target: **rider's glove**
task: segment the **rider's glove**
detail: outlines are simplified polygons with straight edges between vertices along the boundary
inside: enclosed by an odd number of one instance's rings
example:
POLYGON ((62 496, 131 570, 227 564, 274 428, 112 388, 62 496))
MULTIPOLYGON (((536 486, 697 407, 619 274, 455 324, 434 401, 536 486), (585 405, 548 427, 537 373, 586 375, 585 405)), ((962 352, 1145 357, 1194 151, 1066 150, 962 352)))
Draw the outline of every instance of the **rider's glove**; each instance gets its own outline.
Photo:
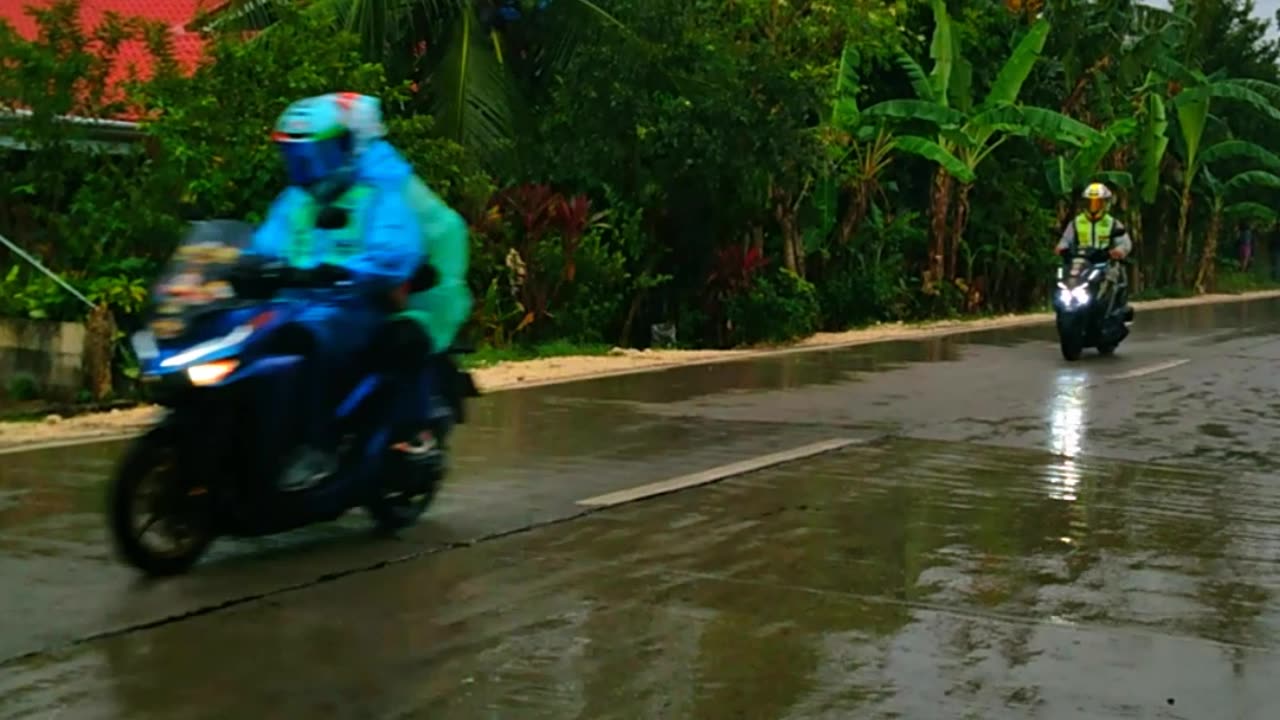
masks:
POLYGON ((352 276, 351 272, 345 268, 330 264, 320 264, 307 272, 312 281, 320 285, 331 285, 341 281, 350 280, 352 276))
POLYGON ((278 263, 271 258, 259 255, 246 254, 234 265, 227 270, 226 279, 238 295, 249 298, 268 297, 274 289, 274 275, 279 276, 281 268, 278 263))
POLYGON ((432 351, 432 342, 419 323, 409 318, 401 316, 392 318, 381 326, 375 334, 369 348, 370 365, 377 370, 407 371, 422 367, 427 357, 432 351))
POLYGON ((1119 260, 1123 259, 1125 255, 1122 249, 1117 248, 1112 248, 1109 252, 1109 257, 1115 260, 1119 260))

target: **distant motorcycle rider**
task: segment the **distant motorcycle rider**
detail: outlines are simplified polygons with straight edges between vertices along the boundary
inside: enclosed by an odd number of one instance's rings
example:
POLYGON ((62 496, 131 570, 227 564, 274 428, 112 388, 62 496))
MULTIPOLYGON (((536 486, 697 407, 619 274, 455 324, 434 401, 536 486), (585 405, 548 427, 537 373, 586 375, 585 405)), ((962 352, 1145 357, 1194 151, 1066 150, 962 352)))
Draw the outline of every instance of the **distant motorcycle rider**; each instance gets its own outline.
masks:
MULTIPOLYGON (((1055 251, 1060 256, 1084 255, 1093 261, 1100 261, 1104 255, 1115 261, 1124 260, 1132 250, 1132 242, 1125 226, 1108 212, 1113 195, 1109 188, 1102 183, 1095 182, 1088 185, 1082 194, 1087 206, 1065 228, 1055 251)), ((1115 306, 1118 310, 1127 307, 1127 285, 1122 268, 1114 263, 1108 274, 1108 279, 1116 291, 1115 306)))

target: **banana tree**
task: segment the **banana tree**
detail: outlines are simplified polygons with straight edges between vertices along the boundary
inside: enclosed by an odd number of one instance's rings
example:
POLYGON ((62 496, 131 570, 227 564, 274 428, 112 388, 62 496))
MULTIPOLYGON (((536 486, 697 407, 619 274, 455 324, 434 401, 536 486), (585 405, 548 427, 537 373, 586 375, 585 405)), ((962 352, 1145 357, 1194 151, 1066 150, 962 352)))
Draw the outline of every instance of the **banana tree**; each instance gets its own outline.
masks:
MULTIPOLYGON (((923 157, 966 181, 972 181, 974 175, 960 160, 933 140, 921 136, 896 134, 882 121, 865 115, 859 107, 856 96, 861 84, 857 71, 858 56, 853 44, 846 43, 842 51, 836 77, 830 114, 820 127, 826 152, 825 165, 813 197, 820 221, 812 231, 823 238, 835 227, 839 243, 848 243, 867 215, 875 194, 883 194, 879 179, 892 161, 894 153, 899 151, 923 157), (842 193, 848 200, 837 227, 837 210, 842 193)), ((961 116, 938 104, 923 103, 916 106, 917 118, 941 125, 958 123, 961 116)))
POLYGON ((515 138, 521 118, 516 66, 528 77, 539 76, 546 66, 562 58, 575 37, 576 30, 591 20, 624 30, 622 22, 591 0, 328 0, 233 0, 203 23, 202 28, 265 31, 294 9, 323 14, 335 27, 361 36, 365 58, 383 64, 392 80, 426 79, 426 96, 439 133, 492 158, 499 157, 515 138), (554 45, 530 48, 529 22, 543 14, 555 14, 556 31, 554 45))
MULTIPOLYGON (((1274 222, 1276 215, 1274 210, 1267 205, 1248 201, 1227 203, 1231 197, 1246 189, 1260 187, 1271 189, 1280 189, 1280 176, 1265 170, 1254 170, 1243 172, 1224 182, 1218 179, 1207 167, 1201 173, 1202 182, 1209 200, 1210 216, 1195 281, 1196 292, 1201 293, 1213 288, 1221 227, 1224 218, 1242 218, 1267 223, 1274 222)), ((1280 173, 1280 159, 1255 145, 1244 143, 1237 147, 1242 156, 1262 159, 1274 170, 1280 173)))
POLYGON ((1066 221, 1074 193, 1090 182, 1099 181, 1119 188, 1128 189, 1133 186, 1133 177, 1128 171, 1102 170, 1104 160, 1120 146, 1131 140, 1137 134, 1138 122, 1133 118, 1122 118, 1103 128, 1095 138, 1073 152, 1060 154, 1046 161, 1046 174, 1050 188, 1059 199, 1058 220, 1060 225, 1066 221))
POLYGON ((1046 19, 1037 20, 1018 43, 1000 70, 983 102, 975 106, 971 95, 971 66, 962 55, 943 0, 932 0, 935 25, 930 54, 935 63, 928 76, 910 55, 900 52, 899 62, 910 78, 918 100, 890 100, 867 109, 864 115, 917 121, 924 107, 933 106, 939 128, 937 145, 949 155, 956 157, 968 172, 962 175, 940 163, 934 174, 931 199, 931 249, 925 287, 955 277, 958 251, 962 243, 969 213, 969 198, 978 166, 1012 136, 1032 136, 1077 147, 1096 140, 1099 133, 1091 128, 1056 111, 1017 104, 1018 97, 1044 46, 1050 27, 1046 19))
POLYGON ((1190 213, 1193 185, 1205 161, 1200 152, 1210 115, 1211 101, 1215 98, 1240 102, 1273 120, 1280 122, 1280 111, 1264 92, 1271 92, 1273 97, 1280 93, 1280 88, 1259 81, 1225 78, 1219 73, 1208 75, 1183 65, 1170 57, 1161 57, 1157 63, 1157 70, 1173 91, 1172 104, 1176 113, 1182 157, 1182 179, 1175 253, 1175 276, 1178 282, 1185 282, 1190 246, 1190 213))
POLYGON ((1059 111, 1091 123, 1096 114, 1091 99, 1104 99, 1106 85, 1112 83, 1124 88, 1138 86, 1156 56, 1168 53, 1168 46, 1173 40, 1169 29, 1184 26, 1188 21, 1167 9, 1153 7, 1136 0, 1110 0, 1106 3, 1087 0, 1050 0, 1045 9, 1046 16, 1053 22, 1064 21, 1074 31, 1054 37, 1046 50, 1046 61, 1051 62, 1064 82, 1064 94, 1059 111), (1091 96, 1090 89, 1098 91, 1091 96))

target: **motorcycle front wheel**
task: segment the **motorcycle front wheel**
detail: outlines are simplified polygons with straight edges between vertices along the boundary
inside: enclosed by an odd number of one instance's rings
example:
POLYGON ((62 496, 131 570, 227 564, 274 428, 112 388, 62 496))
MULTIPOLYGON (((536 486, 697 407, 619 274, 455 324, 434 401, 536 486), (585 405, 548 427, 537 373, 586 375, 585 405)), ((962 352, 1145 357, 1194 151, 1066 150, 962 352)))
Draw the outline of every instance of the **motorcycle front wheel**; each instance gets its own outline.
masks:
POLYGON ((1078 318, 1064 318, 1059 316, 1057 323, 1061 352, 1064 359, 1070 362, 1077 361, 1083 353, 1084 343, 1083 322, 1078 318))
POLYGON ((203 555, 215 536, 207 507, 208 489, 190 486, 180 475, 177 450, 171 431, 162 425, 134 441, 109 485, 107 502, 109 529, 117 552, 124 561, 148 575, 157 577, 181 574, 194 565, 203 555))

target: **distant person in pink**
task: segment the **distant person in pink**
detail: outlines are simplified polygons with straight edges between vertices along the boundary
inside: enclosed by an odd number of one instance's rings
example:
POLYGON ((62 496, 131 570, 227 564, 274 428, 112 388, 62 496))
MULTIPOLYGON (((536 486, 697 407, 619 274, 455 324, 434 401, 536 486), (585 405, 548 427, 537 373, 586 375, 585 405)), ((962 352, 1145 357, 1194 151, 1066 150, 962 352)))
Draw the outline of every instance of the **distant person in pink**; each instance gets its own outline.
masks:
POLYGON ((1248 271, 1250 267, 1254 248, 1254 235, 1251 226, 1247 223, 1240 226, 1239 243, 1239 253, 1240 263, 1242 271, 1248 271))

